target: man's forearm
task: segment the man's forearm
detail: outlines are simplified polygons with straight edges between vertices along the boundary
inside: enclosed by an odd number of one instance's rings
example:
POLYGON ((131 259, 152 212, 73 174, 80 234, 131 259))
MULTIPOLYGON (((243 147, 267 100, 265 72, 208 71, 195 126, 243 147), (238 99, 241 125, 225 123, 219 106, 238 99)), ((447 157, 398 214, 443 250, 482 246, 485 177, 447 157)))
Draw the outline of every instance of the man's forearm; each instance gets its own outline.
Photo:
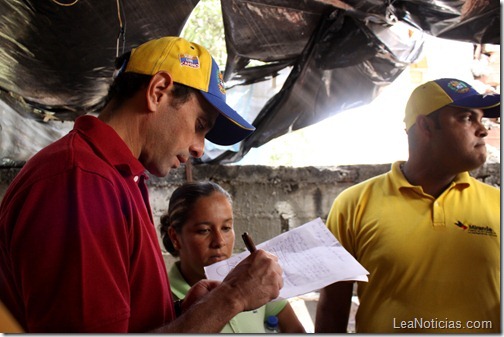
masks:
POLYGON ((219 333, 230 320, 239 313, 243 311, 243 307, 241 307, 233 294, 224 286, 219 286, 213 290, 206 296, 194 304, 179 317, 172 322, 154 331, 160 333, 219 333))
POLYGON ((323 288, 320 292, 320 297, 317 307, 315 325, 315 333, 325 333, 329 332, 334 333, 346 333, 350 310, 353 285, 353 282, 338 282, 323 288))

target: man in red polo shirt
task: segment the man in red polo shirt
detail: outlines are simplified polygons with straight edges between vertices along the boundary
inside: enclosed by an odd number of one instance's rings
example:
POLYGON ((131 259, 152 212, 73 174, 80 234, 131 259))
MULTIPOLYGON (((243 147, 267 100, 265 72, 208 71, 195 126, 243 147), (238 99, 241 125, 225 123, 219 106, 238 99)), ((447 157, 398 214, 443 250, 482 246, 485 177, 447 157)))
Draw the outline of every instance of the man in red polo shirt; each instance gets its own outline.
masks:
POLYGON ((99 118, 87 115, 77 119, 74 128, 69 134, 42 150, 29 160, 8 188, 0 207, 0 298, 26 332, 219 332, 224 325, 239 312, 257 308, 277 297, 282 286, 281 269, 275 256, 259 250, 245 260, 221 283, 204 280, 194 286, 180 307, 182 314, 178 313, 172 299, 166 271, 153 222, 146 184, 145 170, 162 177, 192 157, 202 157, 205 137, 215 143, 225 145, 234 144, 252 133, 254 128, 225 103, 225 92, 218 66, 205 48, 177 37, 165 37, 145 43, 119 59, 118 70, 99 118))

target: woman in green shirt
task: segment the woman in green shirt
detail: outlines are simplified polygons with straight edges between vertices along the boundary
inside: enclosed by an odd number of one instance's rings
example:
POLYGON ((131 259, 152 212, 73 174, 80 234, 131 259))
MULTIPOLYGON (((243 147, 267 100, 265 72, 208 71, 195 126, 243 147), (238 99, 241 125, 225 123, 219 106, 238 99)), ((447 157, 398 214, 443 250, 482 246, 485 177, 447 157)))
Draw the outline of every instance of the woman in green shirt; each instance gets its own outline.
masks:
MULTIPOLYGON (((227 259, 232 256, 235 240, 235 235, 233 227, 233 214, 231 197, 221 186, 212 182, 194 182, 185 184, 175 190, 170 199, 168 212, 161 217, 160 231, 164 246, 168 252, 179 259, 172 267, 169 272, 169 277, 172 293, 176 299, 183 299, 192 285, 205 278, 204 267, 219 261, 227 259)), ((255 310, 240 313, 228 322, 221 332, 236 333, 256 333, 265 332, 264 322, 269 315, 278 317, 280 332, 291 333, 301 333, 306 332, 287 300, 272 302, 255 310)))

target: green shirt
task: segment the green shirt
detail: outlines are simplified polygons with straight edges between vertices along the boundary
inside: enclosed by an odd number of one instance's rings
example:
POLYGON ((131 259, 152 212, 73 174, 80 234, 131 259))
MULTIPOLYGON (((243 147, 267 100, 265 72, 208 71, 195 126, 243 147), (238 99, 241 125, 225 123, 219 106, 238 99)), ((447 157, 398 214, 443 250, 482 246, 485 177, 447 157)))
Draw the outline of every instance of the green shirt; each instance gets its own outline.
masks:
MULTIPOLYGON (((287 300, 280 300, 278 301, 271 302, 255 310, 240 313, 231 319, 224 327, 221 333, 265 333, 264 322, 268 316, 272 315, 275 316, 282 311, 287 303, 287 300)), ((189 290, 190 287, 181 274, 176 262, 171 268, 168 274, 172 293, 176 299, 183 299, 189 290)))

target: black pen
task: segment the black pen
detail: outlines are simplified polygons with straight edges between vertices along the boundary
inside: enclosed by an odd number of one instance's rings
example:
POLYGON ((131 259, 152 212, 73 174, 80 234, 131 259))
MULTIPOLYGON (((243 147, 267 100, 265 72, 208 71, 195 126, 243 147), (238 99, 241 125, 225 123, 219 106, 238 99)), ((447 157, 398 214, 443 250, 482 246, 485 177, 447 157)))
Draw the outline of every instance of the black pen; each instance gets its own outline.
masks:
POLYGON ((242 238, 245 244, 245 245, 250 253, 254 253, 252 252, 256 251, 256 247, 250 236, 247 232, 246 232, 242 234, 242 238))

